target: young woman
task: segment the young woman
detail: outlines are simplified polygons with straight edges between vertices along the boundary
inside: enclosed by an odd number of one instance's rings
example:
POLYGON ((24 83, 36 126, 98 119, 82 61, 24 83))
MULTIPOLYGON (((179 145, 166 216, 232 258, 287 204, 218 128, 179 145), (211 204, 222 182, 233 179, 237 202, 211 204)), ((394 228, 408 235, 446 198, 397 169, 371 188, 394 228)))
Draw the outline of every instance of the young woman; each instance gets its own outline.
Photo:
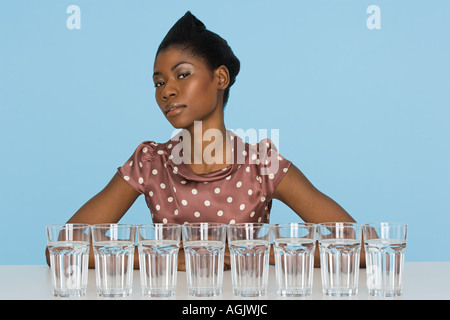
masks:
MULTIPOLYGON (((228 224, 243 222, 268 222, 272 199, 281 200, 300 216, 303 221, 316 223, 336 221, 345 222, 354 222, 351 216, 334 201, 316 189, 296 166, 276 152, 270 140, 264 140, 255 145, 250 145, 226 129, 224 121, 224 108, 228 100, 230 88, 234 83, 240 68, 240 63, 225 40, 208 29, 188 11, 170 30, 158 48, 154 64, 154 80, 156 102, 167 119, 174 127, 182 129, 178 135, 163 144, 150 141, 141 143, 127 162, 120 168, 105 188, 86 203, 69 219, 68 223, 114 223, 120 220, 140 194, 144 195, 154 223, 222 222, 228 224)), ((179 253, 179 269, 184 269, 184 253, 179 253)), ((93 253, 89 266, 94 267, 93 253)), ((229 255, 224 263, 229 266, 229 255)), ((316 252, 316 266, 319 259, 316 252)))

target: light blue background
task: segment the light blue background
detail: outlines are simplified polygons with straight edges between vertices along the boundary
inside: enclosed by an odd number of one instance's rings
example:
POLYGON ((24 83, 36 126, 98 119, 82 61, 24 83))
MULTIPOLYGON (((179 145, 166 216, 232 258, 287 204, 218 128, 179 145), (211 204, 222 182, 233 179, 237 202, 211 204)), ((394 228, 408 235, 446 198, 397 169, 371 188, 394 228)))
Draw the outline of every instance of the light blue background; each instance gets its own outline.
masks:
MULTIPOLYGON (((0 240, 0 264, 44 264, 45 225, 64 222, 91 197, 102 189, 139 143, 145 140, 167 141, 174 130, 160 112, 154 100, 152 77, 154 54, 162 38, 177 19, 190 9, 208 28, 225 37, 241 61, 242 67, 225 112, 227 126, 232 129, 280 129, 279 151, 298 166, 316 187, 342 205, 358 222, 385 221, 401 221, 409 223, 408 261, 450 261, 450 184, 450 76, 450 1, 383 1, 379 0, 309 1, 142 1, 85 1, 77 0, 25 1, 9 0, 0 3, 0 240), (77 4, 81 10, 81 30, 69 30, 66 26, 67 6, 77 4), (381 10, 381 30, 369 30, 366 25, 368 5, 377 4, 381 10)), ((126 222, 143 223, 152 221, 144 200, 141 196, 124 218, 126 222)), ((301 221, 284 203, 274 201, 271 222, 301 221)))

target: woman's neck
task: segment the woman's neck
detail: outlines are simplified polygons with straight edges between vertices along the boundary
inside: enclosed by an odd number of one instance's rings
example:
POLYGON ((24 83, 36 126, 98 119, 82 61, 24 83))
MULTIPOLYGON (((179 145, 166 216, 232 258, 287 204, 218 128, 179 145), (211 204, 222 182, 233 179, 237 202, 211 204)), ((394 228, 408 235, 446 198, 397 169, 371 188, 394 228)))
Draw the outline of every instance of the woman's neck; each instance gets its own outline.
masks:
POLYGON ((193 125, 185 130, 183 136, 183 147, 186 165, 196 174, 204 174, 220 170, 229 166, 232 162, 231 141, 223 121, 212 124, 210 122, 200 121, 195 121, 193 125))

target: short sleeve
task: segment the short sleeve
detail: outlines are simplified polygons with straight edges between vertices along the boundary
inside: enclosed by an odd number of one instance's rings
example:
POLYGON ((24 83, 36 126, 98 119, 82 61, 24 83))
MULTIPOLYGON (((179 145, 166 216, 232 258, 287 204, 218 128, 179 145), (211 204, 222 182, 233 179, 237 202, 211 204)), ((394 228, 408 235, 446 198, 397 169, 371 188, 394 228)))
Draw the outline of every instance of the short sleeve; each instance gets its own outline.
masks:
POLYGON ((292 162, 280 155, 275 146, 270 139, 263 139, 259 144, 259 171, 260 179, 262 190, 267 197, 271 198, 273 193, 280 182, 288 170, 292 162))
POLYGON ((143 194, 145 191, 145 185, 146 181, 150 175, 151 165, 154 156, 154 152, 156 144, 152 141, 145 141, 138 146, 132 155, 125 164, 118 168, 118 172, 126 182, 138 192, 143 194))

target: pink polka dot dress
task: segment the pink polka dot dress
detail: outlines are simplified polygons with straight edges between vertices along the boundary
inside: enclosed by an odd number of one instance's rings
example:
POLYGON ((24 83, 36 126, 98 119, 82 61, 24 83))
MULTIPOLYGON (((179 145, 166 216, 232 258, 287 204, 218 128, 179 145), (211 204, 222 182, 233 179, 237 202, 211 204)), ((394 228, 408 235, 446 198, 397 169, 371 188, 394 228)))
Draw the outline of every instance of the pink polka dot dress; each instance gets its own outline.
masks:
POLYGON ((251 145, 243 141, 240 137, 228 131, 232 142, 233 160, 228 167, 221 170, 205 174, 195 174, 182 160, 183 153, 180 133, 166 143, 156 143, 152 141, 146 141, 140 144, 127 162, 122 166, 118 168, 118 172, 128 184, 138 192, 144 195, 154 223, 174 223, 181 224, 197 222, 218 222, 229 224, 247 222, 261 222, 268 223, 272 201, 272 194, 292 163, 279 154, 268 138, 259 143, 251 145))

